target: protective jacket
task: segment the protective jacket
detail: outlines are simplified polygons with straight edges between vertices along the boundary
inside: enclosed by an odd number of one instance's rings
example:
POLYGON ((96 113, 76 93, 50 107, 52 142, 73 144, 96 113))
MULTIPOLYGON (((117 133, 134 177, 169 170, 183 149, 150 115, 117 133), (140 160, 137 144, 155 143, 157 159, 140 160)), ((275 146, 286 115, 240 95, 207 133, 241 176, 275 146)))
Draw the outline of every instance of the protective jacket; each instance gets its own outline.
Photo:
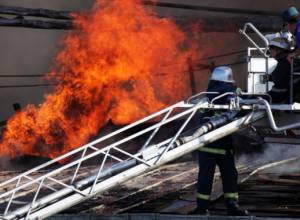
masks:
POLYGON ((269 94, 272 98, 272 102, 275 103, 287 103, 289 100, 290 83, 291 69, 291 65, 289 62, 286 58, 286 56, 282 56, 277 59, 278 63, 277 67, 275 69, 272 73, 271 76, 271 80, 273 81, 274 85, 270 91, 269 90, 269 94))

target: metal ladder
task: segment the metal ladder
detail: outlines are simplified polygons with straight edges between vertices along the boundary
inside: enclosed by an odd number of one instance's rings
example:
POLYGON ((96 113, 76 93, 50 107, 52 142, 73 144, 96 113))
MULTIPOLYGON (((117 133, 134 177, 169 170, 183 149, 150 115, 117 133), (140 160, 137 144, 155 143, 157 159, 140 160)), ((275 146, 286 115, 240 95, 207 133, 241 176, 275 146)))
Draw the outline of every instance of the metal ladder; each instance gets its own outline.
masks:
MULTIPOLYGON (((225 107, 212 104, 218 97, 211 102, 201 98, 198 102, 193 101, 207 94, 201 93, 196 96, 192 97, 186 102, 182 101, 111 133, 39 166, 21 174, 0 184, 0 210, 2 219, 42 219, 58 213, 108 190, 122 183, 193 151, 202 146, 235 132, 244 126, 262 117, 264 113, 251 111, 245 116, 235 119, 228 123, 186 143, 174 147, 177 140, 186 131, 195 115, 201 109, 225 107), (175 121, 179 125, 171 132, 168 125, 175 121), (141 147, 131 150, 130 146, 137 143, 141 147), (158 132, 163 132, 163 138, 158 138, 158 132), (134 128, 135 132, 130 133, 134 128)), ((225 108, 230 109, 229 104, 225 108)))

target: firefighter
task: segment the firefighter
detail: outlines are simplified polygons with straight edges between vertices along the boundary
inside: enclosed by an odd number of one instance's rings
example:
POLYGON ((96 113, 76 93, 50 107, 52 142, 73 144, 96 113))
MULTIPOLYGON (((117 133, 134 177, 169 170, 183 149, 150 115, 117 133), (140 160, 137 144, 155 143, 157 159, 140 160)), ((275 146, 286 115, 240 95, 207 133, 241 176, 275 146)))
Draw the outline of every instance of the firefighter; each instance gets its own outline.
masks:
POLYGON ((287 103, 289 100, 290 79, 291 67, 290 63, 287 58, 291 51, 289 39, 291 36, 291 34, 276 33, 274 34, 269 34, 265 36, 269 42, 270 56, 278 61, 278 63, 275 69, 271 74, 271 80, 275 84, 269 92, 269 94, 272 98, 272 103, 287 103))
MULTIPOLYGON (((238 200, 238 193, 237 188, 238 174, 235 166, 233 145, 231 136, 228 136, 203 147, 198 149, 199 167, 197 191, 197 208, 190 214, 208 214, 208 209, 216 165, 218 165, 221 174, 226 208, 227 206, 227 214, 233 216, 241 216, 248 215, 248 211, 239 209, 238 200)), ((231 68, 223 66, 214 69, 210 79, 207 91, 210 92, 218 92, 221 94, 229 92, 235 92, 236 88, 231 68)), ((225 99, 219 101, 219 104, 224 104, 229 102, 225 99)), ((214 96, 209 96, 210 100, 214 96)), ((212 115, 204 115, 208 117, 212 115)))
POLYGON ((296 7, 292 6, 285 11, 283 12, 282 17, 284 23, 284 27, 295 36, 296 46, 296 48, 294 52, 289 54, 287 58, 290 61, 290 63, 292 58, 299 57, 300 53, 300 26, 299 13, 296 7))

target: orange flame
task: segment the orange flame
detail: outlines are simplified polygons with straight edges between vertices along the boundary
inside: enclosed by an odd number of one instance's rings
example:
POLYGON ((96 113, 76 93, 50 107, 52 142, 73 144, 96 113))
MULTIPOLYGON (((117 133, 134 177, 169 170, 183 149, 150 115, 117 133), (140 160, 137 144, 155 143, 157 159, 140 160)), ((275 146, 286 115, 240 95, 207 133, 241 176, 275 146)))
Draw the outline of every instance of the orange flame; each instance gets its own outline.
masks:
POLYGON ((114 124, 127 124, 165 107, 187 96, 190 92, 187 74, 187 59, 195 54, 195 48, 189 42, 187 37, 174 23, 171 19, 159 18, 154 11, 144 8, 139 0, 128 0, 124 1, 114 0, 98 0, 89 15, 74 15, 77 30, 66 35, 63 41, 63 47, 56 57, 54 67, 47 77, 58 82, 53 92, 45 97, 44 103, 37 107, 29 105, 10 119, 0 145, 0 155, 13 157, 24 154, 39 156, 55 157, 87 142, 110 118, 114 124))

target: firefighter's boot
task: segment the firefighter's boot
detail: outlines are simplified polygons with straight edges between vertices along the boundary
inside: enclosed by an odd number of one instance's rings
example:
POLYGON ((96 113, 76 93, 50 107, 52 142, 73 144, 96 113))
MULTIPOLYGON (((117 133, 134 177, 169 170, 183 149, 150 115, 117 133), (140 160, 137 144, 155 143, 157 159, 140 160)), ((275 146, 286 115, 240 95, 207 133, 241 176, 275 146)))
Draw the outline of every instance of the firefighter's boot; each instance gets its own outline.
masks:
POLYGON ((209 215, 209 213, 208 209, 205 209, 198 207, 196 208, 187 214, 194 215, 209 215))
POLYGON ((247 210, 244 210, 239 207, 238 202, 237 200, 232 199, 228 199, 226 200, 227 214, 229 216, 248 216, 249 214, 247 210))
POLYGON ((207 199, 201 199, 197 198, 197 206, 194 210, 189 213, 189 214, 194 215, 209 215, 208 206, 209 208, 209 200, 207 199))

